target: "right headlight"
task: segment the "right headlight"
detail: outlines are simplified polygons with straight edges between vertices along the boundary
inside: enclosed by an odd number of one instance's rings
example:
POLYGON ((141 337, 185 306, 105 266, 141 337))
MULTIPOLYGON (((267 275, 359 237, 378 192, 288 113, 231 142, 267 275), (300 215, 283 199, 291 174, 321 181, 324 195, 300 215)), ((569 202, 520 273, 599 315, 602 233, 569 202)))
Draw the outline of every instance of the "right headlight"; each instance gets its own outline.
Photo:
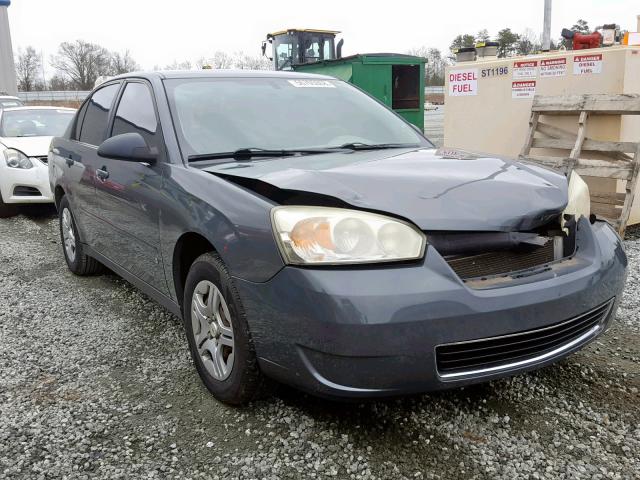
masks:
POLYGON ((381 215, 354 210, 338 208, 305 206, 283 206, 272 209, 272 222, 276 238, 284 259, 288 264, 307 265, 372 263, 419 259, 423 257, 426 244, 426 237, 420 230, 405 222, 381 215))
POLYGON ((29 169, 33 167, 33 163, 28 157, 18 150, 9 148, 9 149, 4 150, 4 155, 7 166, 11 168, 22 169, 29 169))
POLYGON ((568 203, 562 215, 562 226, 564 227, 566 215, 573 216, 575 217, 576 221, 582 216, 588 219, 590 216, 590 210, 591 200, 588 186, 581 177, 581 176, 574 171, 571 174, 568 187, 568 203))

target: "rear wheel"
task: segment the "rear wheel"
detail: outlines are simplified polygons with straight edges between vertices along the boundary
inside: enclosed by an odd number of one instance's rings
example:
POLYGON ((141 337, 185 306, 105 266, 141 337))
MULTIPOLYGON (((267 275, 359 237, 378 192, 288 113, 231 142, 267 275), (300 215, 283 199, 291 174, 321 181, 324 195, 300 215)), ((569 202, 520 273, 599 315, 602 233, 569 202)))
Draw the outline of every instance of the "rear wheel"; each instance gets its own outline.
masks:
POLYGON ((0 191, 0 218, 7 218, 15 215, 18 213, 18 209, 14 205, 5 203, 2 198, 2 195, 0 191))
POLYGON ((192 265, 186 280, 184 302, 184 323, 193 360, 202 381, 208 389, 218 400, 235 405, 245 404, 255 398, 263 384, 263 378, 258 366, 255 351, 241 301, 230 276, 223 262, 217 255, 209 253, 197 258, 192 265))
POLYGON ((68 202, 67 198, 63 197, 60 202, 59 207, 60 232, 65 259, 70 271, 77 275, 82 276, 91 275, 97 273, 102 269, 102 265, 96 260, 84 253, 84 247, 80 241, 75 221, 68 202))

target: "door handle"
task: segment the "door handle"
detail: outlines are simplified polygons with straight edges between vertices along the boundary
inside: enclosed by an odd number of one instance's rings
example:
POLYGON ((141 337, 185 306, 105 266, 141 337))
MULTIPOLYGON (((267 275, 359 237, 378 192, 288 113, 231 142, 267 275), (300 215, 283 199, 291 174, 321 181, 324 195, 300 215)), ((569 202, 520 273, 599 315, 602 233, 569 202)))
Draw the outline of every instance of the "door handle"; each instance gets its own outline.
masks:
POLYGON ((97 169, 96 171, 96 175, 100 180, 104 181, 109 178, 109 173, 104 165, 101 169, 97 169))

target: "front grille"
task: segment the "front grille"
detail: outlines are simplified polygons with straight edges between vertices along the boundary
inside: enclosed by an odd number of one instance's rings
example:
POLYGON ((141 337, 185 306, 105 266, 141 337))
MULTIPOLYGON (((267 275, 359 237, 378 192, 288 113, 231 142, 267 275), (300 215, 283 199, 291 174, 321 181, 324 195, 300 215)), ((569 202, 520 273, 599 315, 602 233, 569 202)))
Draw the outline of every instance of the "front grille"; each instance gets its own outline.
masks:
POLYGON ((468 256, 458 256, 445 258, 447 262, 450 266, 461 279, 465 280, 483 277, 488 277, 510 273, 525 270, 550 263, 554 261, 554 241, 548 241, 546 245, 532 250, 518 251, 508 250, 491 252, 468 256))
POLYGON ((14 188, 13 195, 16 196, 27 196, 32 197, 37 196, 41 196, 41 192, 36 188, 27 186, 17 186, 14 188))
POLYGON ((595 333, 609 315, 614 299, 580 316, 547 327, 501 336, 436 346, 436 362, 438 371, 443 378, 469 375, 480 375, 523 366, 552 357, 573 346, 582 336, 589 337, 589 332, 595 333))
POLYGON ((47 163, 48 165, 48 156, 37 156, 34 158, 36 158, 40 161, 46 165, 47 163))

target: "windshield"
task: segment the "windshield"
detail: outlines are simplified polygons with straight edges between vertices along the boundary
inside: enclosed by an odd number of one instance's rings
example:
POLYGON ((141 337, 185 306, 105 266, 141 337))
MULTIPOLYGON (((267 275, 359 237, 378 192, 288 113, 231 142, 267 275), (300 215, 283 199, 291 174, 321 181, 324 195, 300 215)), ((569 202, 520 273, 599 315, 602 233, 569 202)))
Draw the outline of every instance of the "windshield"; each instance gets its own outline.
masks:
POLYGON ((27 110, 3 111, 0 124, 0 137, 23 137, 46 136, 62 136, 74 115, 73 111, 49 109, 31 109, 27 110))
POLYGON ((183 153, 188 156, 234 151, 245 148, 282 149, 289 150, 338 147, 349 143, 371 145, 388 144, 433 147, 428 141, 394 113, 361 91, 342 81, 334 80, 275 78, 253 78, 172 79, 165 82, 175 124, 183 153))

